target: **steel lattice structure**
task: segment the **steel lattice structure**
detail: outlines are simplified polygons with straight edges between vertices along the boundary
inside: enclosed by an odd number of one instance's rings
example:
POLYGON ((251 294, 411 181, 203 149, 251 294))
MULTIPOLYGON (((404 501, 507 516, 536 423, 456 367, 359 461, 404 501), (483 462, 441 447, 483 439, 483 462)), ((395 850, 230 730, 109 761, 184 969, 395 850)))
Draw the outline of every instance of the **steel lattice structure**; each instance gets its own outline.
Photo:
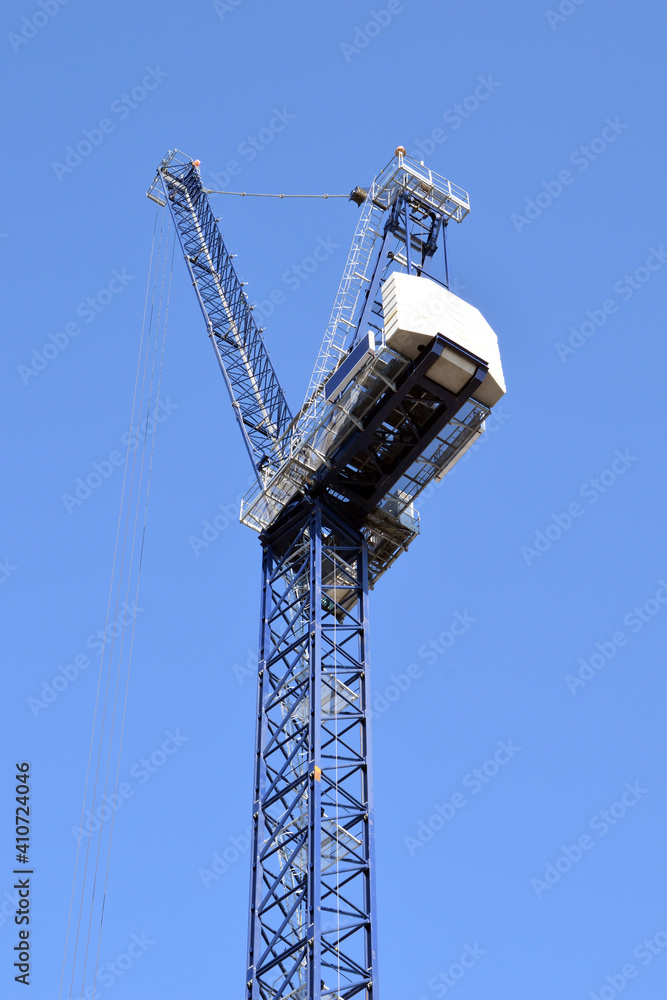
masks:
POLYGON ((304 406, 293 420, 199 177, 198 163, 173 150, 161 163, 148 196, 171 210, 189 271, 258 480, 242 507, 241 520, 259 532, 263 553, 263 567, 252 834, 252 855, 246 1000, 378 1000, 369 674, 368 589, 419 533, 414 500, 433 480, 441 478, 481 433, 490 408, 473 398, 488 373, 487 362, 438 332, 410 360, 384 341, 383 286, 395 269, 431 279, 447 289, 446 255, 444 282, 427 272, 449 221, 461 222, 469 210, 468 194, 404 155, 401 147, 366 192, 356 188, 351 196, 363 209, 304 406), (454 350, 467 367, 463 382, 452 390, 433 380, 432 368, 454 350))
POLYGON ((149 195, 163 204, 166 199, 177 228, 184 256, 251 460, 260 482, 279 466, 284 458, 284 436, 292 418, 284 394, 249 306, 243 284, 238 277, 201 183, 199 173, 193 162, 174 151, 163 160, 149 195))
POLYGON ((376 969, 373 819, 370 767, 370 706, 368 664, 368 556, 366 542, 322 503, 303 502, 285 513, 264 539, 263 579, 252 849, 247 1000, 273 1000, 277 997, 339 997, 370 996, 376 969))
POLYGON ((396 239, 397 247, 390 257, 410 272, 414 265, 419 273, 426 273, 424 265, 438 247, 438 235, 451 220, 460 224, 470 212, 470 204, 467 192, 406 156, 400 146, 397 154, 372 182, 368 190, 356 188, 350 198, 361 203, 361 212, 329 321, 311 377, 294 436, 297 441, 306 436, 321 414, 325 382, 346 355, 349 347, 364 331, 364 313, 376 306, 376 297, 389 263, 386 252, 390 235, 396 239))

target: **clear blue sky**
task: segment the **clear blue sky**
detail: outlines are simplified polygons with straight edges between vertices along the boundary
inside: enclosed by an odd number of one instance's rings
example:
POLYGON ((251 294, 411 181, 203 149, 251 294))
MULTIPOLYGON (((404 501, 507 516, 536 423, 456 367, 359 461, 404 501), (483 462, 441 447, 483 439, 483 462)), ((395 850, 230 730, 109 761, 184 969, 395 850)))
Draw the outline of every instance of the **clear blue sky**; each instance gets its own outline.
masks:
MULTIPOLYGON (((94 656, 87 639, 103 626, 122 473, 116 467, 82 504, 68 508, 62 497, 118 449, 128 425, 155 207, 144 194, 164 153, 174 146, 199 159, 209 184, 253 191, 342 193, 369 181, 401 143, 471 194, 472 214, 449 235, 450 267, 460 293, 480 308, 499 335, 509 392, 482 445, 422 506, 422 535, 372 594, 372 678, 378 702, 374 736, 381 993, 383 1000, 455 997, 466 1000, 656 999, 667 987, 667 917, 664 639, 666 632, 664 313, 667 249, 664 189, 665 11, 654 3, 410 0, 377 3, 109 2, 10 0, 2 10, 4 104, 2 186, 4 474, 0 591, 4 634, 0 940, 2 995, 23 996, 11 967, 16 928, 11 924, 14 762, 28 759, 32 766, 33 1000, 57 998, 92 715, 96 666, 86 667, 42 710, 29 707, 76 657, 94 656), (412 665, 417 676, 395 701, 394 680, 412 665), (467 624, 452 644, 446 633, 462 618, 467 624)), ((247 488, 250 470, 182 261, 175 260, 162 392, 170 409, 158 432, 121 773, 131 792, 116 816, 100 964, 133 962, 99 987, 110 1000, 243 995, 249 860, 243 837, 250 818, 260 549, 254 533, 234 522, 195 556, 191 538, 247 488), (231 864, 205 887, 200 873, 225 851, 231 864), (152 774, 140 763, 156 753, 152 774)), ((267 343, 292 405, 300 405, 359 212, 353 204, 216 198, 222 228, 253 301, 284 295, 265 323, 267 343), (331 250, 307 281, 293 277, 320 240, 331 250)))

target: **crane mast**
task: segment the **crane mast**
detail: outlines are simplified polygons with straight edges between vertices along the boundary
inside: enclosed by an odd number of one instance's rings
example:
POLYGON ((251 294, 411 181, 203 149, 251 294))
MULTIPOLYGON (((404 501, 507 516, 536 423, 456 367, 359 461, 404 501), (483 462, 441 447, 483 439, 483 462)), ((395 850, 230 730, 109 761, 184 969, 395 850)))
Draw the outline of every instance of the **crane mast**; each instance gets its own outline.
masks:
POLYGON ((468 194, 406 156, 402 147, 367 190, 355 189, 350 198, 361 206, 361 216, 304 403, 296 417, 292 417, 215 220, 196 163, 174 150, 162 162, 148 195, 169 209, 178 230, 184 255, 258 480, 242 502, 241 521, 259 533, 263 554, 253 805, 246 1000, 378 999, 368 615, 368 591, 418 534, 420 521, 413 502, 430 483, 441 479, 483 432, 485 418, 505 390, 496 336, 478 311, 449 292, 446 261, 440 278, 435 256, 449 221, 461 222, 469 212, 468 194))

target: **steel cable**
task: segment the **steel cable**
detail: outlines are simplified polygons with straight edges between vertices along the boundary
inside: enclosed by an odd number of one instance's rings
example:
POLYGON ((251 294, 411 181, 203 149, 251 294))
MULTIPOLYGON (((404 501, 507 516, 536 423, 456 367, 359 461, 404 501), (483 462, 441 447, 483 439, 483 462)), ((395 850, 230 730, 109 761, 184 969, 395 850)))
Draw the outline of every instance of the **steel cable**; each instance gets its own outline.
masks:
POLYGON ((204 194, 223 194, 244 197, 258 197, 288 199, 336 199, 345 198, 349 200, 349 194, 336 194, 332 195, 326 194, 319 195, 305 194, 284 194, 240 192, 235 191, 215 190, 203 188, 204 194))
MULTIPOLYGON (((121 526, 125 511, 125 525, 120 567, 118 577, 114 624, 118 619, 118 613, 124 566, 129 520, 132 500, 136 461, 136 448, 132 466, 129 490, 126 497, 130 450, 135 414, 142 411, 157 286, 164 231, 164 214, 161 224, 156 266, 153 278, 153 265, 157 219, 157 210, 155 223, 144 307, 140 342, 126 455, 107 609, 90 744, 76 854, 75 867, 59 993, 60 999, 64 979, 71 922, 72 909, 79 869, 81 839, 84 834, 84 818, 90 778, 90 768, 98 721, 100 696, 103 674, 112 597, 115 579, 121 526), (148 336, 145 351, 146 317, 152 276, 153 289, 148 330, 148 336), (144 362, 139 401, 137 409, 137 392, 142 359, 144 362)), ((83 868, 83 874, 69 994, 71 999, 76 974, 79 940, 89 871, 89 858, 104 732, 106 724, 107 706, 115 637, 114 628, 109 656, 105 694, 98 740, 99 745, 88 829, 86 833, 88 840, 83 868)), ((87 944, 83 972, 84 981, 87 961, 87 944)), ((91 902, 91 918, 94 899, 94 887, 91 902)), ((110 739, 110 748, 113 742, 113 724, 110 739)), ((95 882, 97 874, 97 861, 95 871, 95 882)))
MULTIPOLYGON (((130 550, 125 599, 125 607, 127 611, 133 572, 139 510, 146 454, 146 448, 151 409, 164 289, 170 238, 170 216, 168 216, 166 237, 154 342, 146 414, 145 426, 137 489, 136 503, 128 506, 127 532, 132 511, 130 507, 134 506, 134 520, 130 550)), ((105 775, 101 801, 105 802, 106 798, 114 738, 116 714, 122 667, 125 632, 123 627, 120 638, 113 704, 105 775)), ((93 917, 103 829, 100 823, 95 864, 83 970, 82 995, 84 990, 91 930, 93 917)), ((112 639, 109 668, 111 674, 115 640, 115 635, 112 639)), ((112 823, 109 835, 109 851, 115 809, 112 805, 111 819, 112 823)), ((121 577, 118 590, 117 609, 120 605, 122 583, 121 577)), ((136 622, 136 608, 133 620, 133 627, 136 622)), ((122 731, 119 739, 122 744, 122 731)))
MULTIPOLYGON (((175 246, 175 239, 172 245, 172 253, 162 338, 161 353, 148 469, 139 559, 134 601, 136 609, 138 605, 140 583, 143 560, 149 499, 157 424, 157 415, 160 398, 168 317, 175 246)), ((132 622, 125 689, 123 703, 114 788, 114 802, 118 793, 122 747, 125 728, 126 713, 135 634, 136 614, 132 622)), ((105 908, 115 815, 115 810, 111 818, 100 919, 93 984, 97 978, 103 921, 105 908)), ((156 346, 159 335, 159 319, 156 331, 156 346)), ((128 578, 128 597, 130 587, 128 578)), ((139 508, 137 504, 137 516, 139 508)))

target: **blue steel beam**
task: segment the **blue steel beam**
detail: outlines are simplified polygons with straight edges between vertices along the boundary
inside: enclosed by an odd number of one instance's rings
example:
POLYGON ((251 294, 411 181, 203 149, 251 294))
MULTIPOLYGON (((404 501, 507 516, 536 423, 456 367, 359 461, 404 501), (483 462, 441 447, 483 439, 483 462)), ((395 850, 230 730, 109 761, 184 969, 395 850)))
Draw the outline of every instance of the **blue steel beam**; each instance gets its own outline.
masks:
POLYGON ((368 667, 368 557, 366 541, 323 504, 304 500, 280 517, 262 540, 264 553, 261 626, 246 1000, 320 1000, 326 998, 378 997, 374 873, 374 841, 370 757, 370 697, 368 667))

